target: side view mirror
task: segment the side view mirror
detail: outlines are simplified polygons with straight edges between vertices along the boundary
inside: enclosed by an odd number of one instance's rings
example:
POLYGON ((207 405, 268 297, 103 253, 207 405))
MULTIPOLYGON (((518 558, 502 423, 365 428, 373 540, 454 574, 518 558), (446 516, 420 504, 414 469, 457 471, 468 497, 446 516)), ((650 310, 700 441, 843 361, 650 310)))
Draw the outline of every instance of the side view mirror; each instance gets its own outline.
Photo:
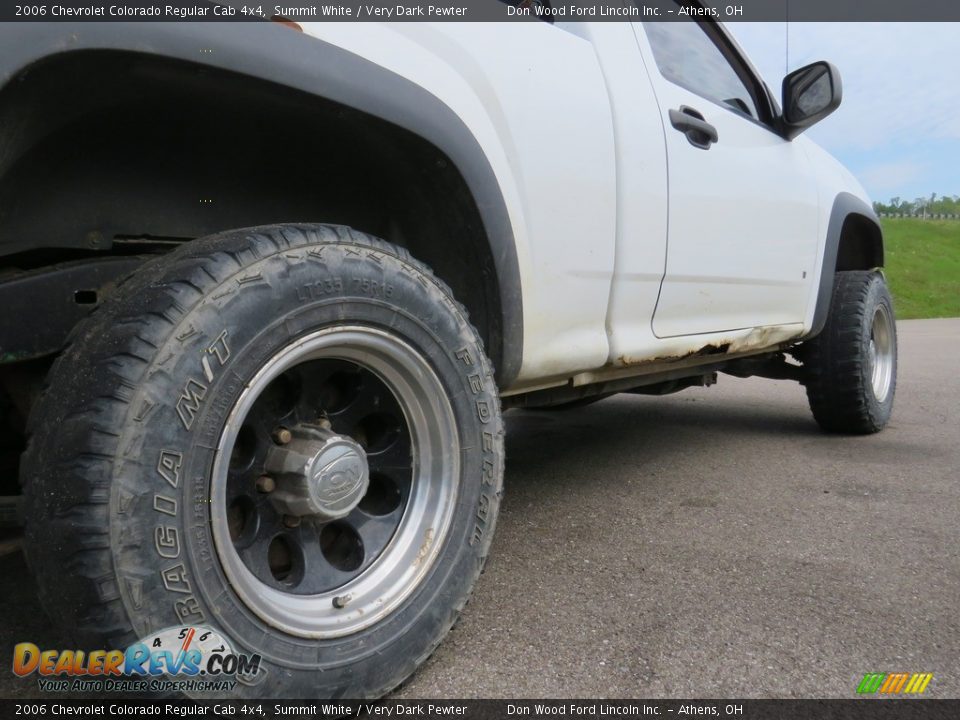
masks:
POLYGON ((792 72, 785 77, 782 84, 782 128, 784 136, 788 139, 792 139, 836 110, 842 99, 842 86, 839 72, 835 66, 825 61, 819 61, 792 72))

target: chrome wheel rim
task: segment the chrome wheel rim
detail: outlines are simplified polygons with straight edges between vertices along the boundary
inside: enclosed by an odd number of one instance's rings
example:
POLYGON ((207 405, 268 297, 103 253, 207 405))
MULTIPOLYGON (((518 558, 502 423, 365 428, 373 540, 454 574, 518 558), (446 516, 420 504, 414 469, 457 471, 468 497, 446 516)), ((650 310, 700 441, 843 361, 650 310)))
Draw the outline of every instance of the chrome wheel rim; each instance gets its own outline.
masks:
POLYGON ((355 633, 384 619, 417 588, 436 559, 453 518, 459 472, 459 444, 453 412, 441 382, 426 360, 404 341, 379 330, 359 325, 324 329, 292 343, 273 356, 251 380, 231 412, 218 445, 211 478, 211 520, 216 552, 232 589, 251 611, 271 626, 300 637, 329 638, 355 633))
POLYGON ((884 402, 890 391, 892 381, 895 358, 894 330, 892 317, 885 305, 880 304, 875 310, 872 322, 868 353, 871 375, 871 382, 874 395, 878 402, 884 402))

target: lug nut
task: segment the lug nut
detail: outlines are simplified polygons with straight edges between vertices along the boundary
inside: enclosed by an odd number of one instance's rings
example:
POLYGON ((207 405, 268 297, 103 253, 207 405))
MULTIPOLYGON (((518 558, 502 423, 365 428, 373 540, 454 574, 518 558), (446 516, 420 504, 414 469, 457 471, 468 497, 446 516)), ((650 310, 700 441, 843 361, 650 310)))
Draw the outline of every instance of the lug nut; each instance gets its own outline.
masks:
POLYGON ((284 525, 290 528, 294 528, 298 527, 301 523, 301 518, 297 516, 290 515, 286 515, 283 519, 284 525))
POLYGON ((273 431, 272 436, 273 441, 280 445, 285 445, 291 442, 292 438, 292 434, 290 430, 283 427, 279 427, 273 431))
POLYGON ((256 487, 259 492, 264 493, 270 493, 274 491, 276 484, 273 478, 264 474, 258 478, 256 482, 256 487))

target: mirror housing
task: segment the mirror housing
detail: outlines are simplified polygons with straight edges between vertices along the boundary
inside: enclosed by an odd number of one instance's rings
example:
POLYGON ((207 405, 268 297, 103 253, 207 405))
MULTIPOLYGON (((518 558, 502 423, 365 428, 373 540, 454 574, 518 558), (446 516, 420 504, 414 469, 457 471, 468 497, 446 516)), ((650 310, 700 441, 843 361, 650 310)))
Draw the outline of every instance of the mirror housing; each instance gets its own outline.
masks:
POLYGON ((781 124, 782 134, 788 139, 792 139, 836 110, 842 99, 842 85, 839 72, 833 64, 825 61, 818 61, 792 72, 785 77, 782 84, 782 109, 781 124))

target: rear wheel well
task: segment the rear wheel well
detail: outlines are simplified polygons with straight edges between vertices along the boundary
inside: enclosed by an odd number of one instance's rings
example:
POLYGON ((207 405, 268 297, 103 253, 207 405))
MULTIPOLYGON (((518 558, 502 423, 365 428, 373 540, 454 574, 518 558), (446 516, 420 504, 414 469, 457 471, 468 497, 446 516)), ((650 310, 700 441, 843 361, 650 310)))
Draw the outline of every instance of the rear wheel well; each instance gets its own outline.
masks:
POLYGON ((485 227, 465 179, 443 151, 410 131, 344 105, 269 82, 188 62, 128 52, 82 51, 56 56, 32 66, 0 92, 0 257, 0 271, 35 268, 94 255, 165 251, 191 239, 229 229, 283 222, 323 222, 347 225, 404 247, 432 268, 467 308, 497 366, 503 350, 500 291, 485 227))

